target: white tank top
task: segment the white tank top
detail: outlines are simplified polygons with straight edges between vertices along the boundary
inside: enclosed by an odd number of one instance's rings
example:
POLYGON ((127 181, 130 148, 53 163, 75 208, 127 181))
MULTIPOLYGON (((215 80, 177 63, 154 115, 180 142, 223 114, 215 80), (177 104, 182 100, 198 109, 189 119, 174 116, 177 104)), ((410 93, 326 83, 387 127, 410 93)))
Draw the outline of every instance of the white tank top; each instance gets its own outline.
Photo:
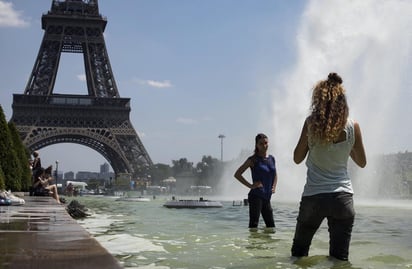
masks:
POLYGON ((354 122, 349 119, 344 129, 347 138, 341 142, 323 145, 310 142, 311 141, 310 137, 308 138, 309 142, 309 149, 308 157, 306 161, 307 171, 307 179, 302 196, 309 196, 321 193, 325 193, 342 192, 353 193, 351 181, 348 175, 347 166, 349 156, 355 142, 354 129, 354 122))

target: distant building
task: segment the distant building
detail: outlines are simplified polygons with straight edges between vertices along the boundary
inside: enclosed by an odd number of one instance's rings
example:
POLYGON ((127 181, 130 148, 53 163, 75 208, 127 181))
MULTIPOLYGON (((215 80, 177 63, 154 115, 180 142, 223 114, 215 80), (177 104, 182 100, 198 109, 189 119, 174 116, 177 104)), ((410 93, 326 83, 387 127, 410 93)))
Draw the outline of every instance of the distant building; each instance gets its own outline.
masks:
POLYGON ((108 174, 110 171, 110 167, 108 163, 106 161, 104 164, 100 165, 100 173, 103 174, 108 174))
POLYGON ((102 178, 105 179, 107 181, 109 181, 112 177, 112 179, 115 178, 115 173, 113 172, 109 172, 109 173, 105 175, 106 176, 102 178))
POLYGON ((106 161, 104 164, 100 165, 100 172, 83 171, 79 171, 76 173, 72 172, 72 171, 64 173, 62 171, 58 171, 59 175, 59 179, 62 180, 64 175, 64 181, 70 181, 74 180, 79 181, 87 181, 93 179, 102 180, 108 183, 109 183, 110 178, 115 178, 115 176, 114 172, 110 172, 110 166, 106 161))
POLYGON ((64 173, 64 179, 67 180, 73 180, 74 178, 74 172, 71 171, 69 172, 64 173))
POLYGON ((95 172, 84 171, 80 171, 76 173, 76 180, 81 181, 92 179, 98 179, 99 177, 99 173, 95 172))
POLYGON ((114 178, 115 176, 113 172, 110 172, 110 166, 106 161, 104 164, 100 165, 100 172, 99 179, 102 179, 109 182, 110 178, 114 178))

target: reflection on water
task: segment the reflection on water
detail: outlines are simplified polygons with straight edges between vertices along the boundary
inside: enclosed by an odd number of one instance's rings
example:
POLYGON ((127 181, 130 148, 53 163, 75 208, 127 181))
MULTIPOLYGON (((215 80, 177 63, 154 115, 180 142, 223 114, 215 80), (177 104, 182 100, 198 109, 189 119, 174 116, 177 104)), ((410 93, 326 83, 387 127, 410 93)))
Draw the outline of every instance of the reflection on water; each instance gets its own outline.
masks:
POLYGON ((195 268, 260 268, 340 268, 344 269, 367 268, 412 268, 412 206, 382 206, 358 205, 350 252, 350 262, 343 262, 328 258, 328 233, 325 221, 314 238, 309 257, 298 259, 289 257, 297 212, 297 204, 273 202, 275 212, 276 230, 263 228, 263 221, 258 229, 248 230, 248 206, 233 206, 232 201, 224 202, 224 208, 194 209, 169 209, 162 206, 167 198, 160 198, 147 202, 119 202, 109 197, 82 197, 76 198, 94 212, 92 216, 79 222, 127 268, 195 268))

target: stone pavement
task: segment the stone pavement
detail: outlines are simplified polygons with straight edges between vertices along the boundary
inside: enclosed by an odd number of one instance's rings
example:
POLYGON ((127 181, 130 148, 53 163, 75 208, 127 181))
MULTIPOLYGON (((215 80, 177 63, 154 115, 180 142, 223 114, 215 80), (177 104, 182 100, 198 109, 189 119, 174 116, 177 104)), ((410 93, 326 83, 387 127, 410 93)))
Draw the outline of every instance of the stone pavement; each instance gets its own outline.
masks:
POLYGON ((104 248, 79 224, 66 212, 65 205, 59 205, 52 197, 38 197, 24 196, 26 203, 20 206, 0 206, 0 269, 16 268, 17 269, 69 269, 73 268, 78 269, 91 269, 95 268, 104 269, 117 269, 122 267, 114 257, 104 248))

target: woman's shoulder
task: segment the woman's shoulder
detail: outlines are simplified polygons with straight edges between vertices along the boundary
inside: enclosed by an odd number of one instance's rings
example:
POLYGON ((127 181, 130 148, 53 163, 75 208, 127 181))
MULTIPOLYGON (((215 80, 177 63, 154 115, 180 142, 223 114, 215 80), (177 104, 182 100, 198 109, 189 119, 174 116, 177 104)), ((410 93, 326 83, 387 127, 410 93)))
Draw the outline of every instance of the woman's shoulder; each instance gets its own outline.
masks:
POLYGON ((351 118, 349 118, 348 117, 347 122, 345 129, 347 134, 348 140, 350 143, 351 144, 353 145, 355 140, 356 130, 358 127, 358 122, 351 118))
POLYGON ((255 162, 257 157, 256 155, 252 155, 248 157, 247 159, 248 160, 246 161, 255 162))
POLYGON ((253 167, 258 160, 258 156, 254 154, 250 156, 249 156, 246 161, 250 167, 253 167))
POLYGON ((347 118, 347 124, 356 125, 358 125, 359 124, 357 120, 353 118, 347 118))
POLYGON ((349 128, 353 130, 354 129, 359 129, 359 125, 358 121, 352 118, 348 118, 347 121, 346 128, 349 128))

